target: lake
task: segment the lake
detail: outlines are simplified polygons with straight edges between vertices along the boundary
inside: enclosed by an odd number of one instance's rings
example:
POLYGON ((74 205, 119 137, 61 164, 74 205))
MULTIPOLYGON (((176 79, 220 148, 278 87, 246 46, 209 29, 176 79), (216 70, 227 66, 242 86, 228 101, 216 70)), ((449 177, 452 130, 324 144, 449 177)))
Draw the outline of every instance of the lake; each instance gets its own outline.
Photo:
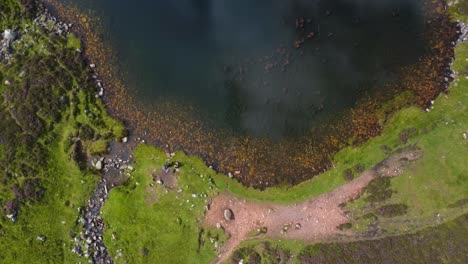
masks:
POLYGON ((421 36, 424 29, 423 1, 321 0, 178 0, 142 0, 137 2, 124 0, 102 0, 98 1, 81 0, 72 2, 84 8, 94 10, 100 16, 120 59, 120 67, 126 74, 126 83, 131 93, 147 107, 171 101, 192 105, 209 124, 237 133, 280 140, 285 137, 300 135, 319 122, 327 122, 328 118, 343 110, 353 106, 360 97, 370 95, 397 80, 396 72, 403 66, 415 63, 425 51, 426 44, 421 36))
POLYGON ((333 155, 344 147, 362 142, 381 133, 385 122, 395 110, 411 104, 426 108, 435 97, 445 89, 449 79, 449 67, 454 55, 452 43, 456 37, 456 28, 444 11, 444 3, 425 0, 392 1, 350 0, 251 0, 186 0, 172 1, 166 0, 133 2, 120 0, 62 0, 80 8, 80 12, 69 9, 74 22, 84 26, 78 31, 86 36, 93 36, 96 25, 98 35, 87 49, 91 60, 95 61, 105 85, 104 99, 111 114, 125 122, 130 130, 130 140, 141 140, 164 149, 168 153, 181 150, 190 155, 198 156, 216 171, 231 175, 246 185, 263 188, 273 185, 296 184, 333 167, 333 155), (90 13, 92 18, 84 18, 80 13, 90 13))

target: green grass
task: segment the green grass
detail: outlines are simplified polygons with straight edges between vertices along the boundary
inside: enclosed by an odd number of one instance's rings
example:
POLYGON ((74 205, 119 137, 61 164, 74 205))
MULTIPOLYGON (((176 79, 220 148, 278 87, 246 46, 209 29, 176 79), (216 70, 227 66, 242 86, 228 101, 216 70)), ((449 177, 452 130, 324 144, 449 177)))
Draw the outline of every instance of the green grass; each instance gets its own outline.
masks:
POLYGON ((69 34, 67 37, 67 42, 66 46, 67 48, 71 48, 76 50, 80 50, 81 48, 81 40, 74 35, 76 34, 69 34))
MULTIPOLYGON (((214 243, 210 242, 209 238, 215 238, 220 243, 224 240, 222 232, 214 230, 203 230, 200 221, 203 217, 204 206, 209 198, 216 194, 216 187, 207 168, 201 171, 196 168, 197 164, 185 163, 178 177, 178 187, 174 190, 166 191, 164 187, 154 182, 152 176, 153 171, 160 172, 163 165, 166 161, 166 154, 153 147, 142 145, 135 152, 136 161, 135 171, 125 186, 118 187, 111 192, 110 197, 103 210, 103 217, 107 224, 105 242, 111 254, 115 256, 118 249, 122 249, 123 257, 115 259, 117 263, 206 263, 214 257, 214 243), (204 245, 199 245, 198 238, 202 231, 201 238, 205 241, 204 245), (142 252, 144 248, 149 250, 148 256, 144 256, 142 252)), ((173 160, 186 160, 179 153, 173 160)))
MULTIPOLYGON (((404 204, 408 206, 407 214, 389 219, 381 218, 374 222, 378 222, 380 228, 397 232, 403 232, 407 227, 404 220, 415 220, 419 219, 424 223, 435 221, 434 215, 441 214, 446 218, 453 218, 468 211, 465 205, 458 208, 448 208, 450 204, 453 204, 460 200, 468 198, 468 165, 466 161, 468 157, 468 140, 463 138, 463 133, 468 133, 468 81, 463 74, 452 84, 448 95, 442 95, 435 101, 433 110, 423 114, 417 109, 410 109, 399 112, 388 126, 384 135, 407 128, 415 128, 419 130, 419 135, 409 140, 408 144, 415 144, 425 152, 424 156, 417 162, 408 168, 403 175, 391 180, 391 189, 395 191, 390 198, 384 201, 373 204, 369 204, 366 200, 367 194, 347 205, 347 209, 351 210, 355 216, 353 222, 355 231, 366 231, 367 220, 357 218, 370 212, 375 213, 375 209, 382 206, 393 204, 404 204)), ((459 73, 468 66, 466 61, 468 44, 464 43, 457 46, 456 51, 457 60, 455 61, 454 68, 459 73)), ((398 143, 389 141, 387 145, 396 145, 398 143)))
POLYGON ((39 202, 23 206, 18 222, 13 223, 4 217, 0 218, 0 263, 72 263, 78 261, 77 256, 71 253, 72 244, 69 237, 70 232, 80 232, 80 227, 75 225, 78 218, 78 207, 84 208, 87 199, 93 191, 98 179, 97 176, 81 172, 74 162, 69 159, 65 145, 65 139, 72 130, 72 122, 64 122, 57 126, 57 131, 61 136, 50 146, 50 150, 53 154, 48 161, 48 167, 39 177, 44 178, 43 185, 46 190, 45 195, 39 202), (40 236, 46 236, 45 243, 35 239, 40 236))

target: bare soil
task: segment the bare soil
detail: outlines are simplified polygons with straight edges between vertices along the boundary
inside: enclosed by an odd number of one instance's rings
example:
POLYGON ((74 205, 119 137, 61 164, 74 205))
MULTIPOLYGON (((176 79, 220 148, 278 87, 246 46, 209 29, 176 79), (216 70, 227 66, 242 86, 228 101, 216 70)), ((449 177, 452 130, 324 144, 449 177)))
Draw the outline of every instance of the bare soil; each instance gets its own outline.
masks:
POLYGON ((297 204, 283 205, 242 199, 228 194, 222 194, 216 197, 211 201, 209 209, 206 213, 205 224, 211 227, 223 228, 229 237, 221 249, 216 262, 219 263, 225 261, 242 241, 253 238, 298 239, 310 242, 320 241, 338 235, 352 236, 352 231, 341 231, 336 227, 350 221, 340 207, 340 204, 348 202, 359 197, 371 180, 377 177, 393 177, 403 174, 403 167, 411 161, 418 159, 424 154, 420 151, 412 151, 393 155, 380 163, 372 169, 364 172, 357 178, 337 188, 330 192, 297 204), (233 219, 227 221, 223 212, 229 208, 233 213, 233 219))

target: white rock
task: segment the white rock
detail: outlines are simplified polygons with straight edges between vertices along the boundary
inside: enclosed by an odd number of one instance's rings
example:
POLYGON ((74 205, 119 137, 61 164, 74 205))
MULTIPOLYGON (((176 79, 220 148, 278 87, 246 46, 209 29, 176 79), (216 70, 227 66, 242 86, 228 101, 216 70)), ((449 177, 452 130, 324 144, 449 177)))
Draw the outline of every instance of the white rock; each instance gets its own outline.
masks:
POLYGON ((12 41, 16 38, 16 33, 9 29, 5 29, 3 33, 2 32, 2 37, 7 40, 12 41))
POLYGON ((228 209, 224 210, 224 218, 228 221, 232 220, 234 217, 234 215, 232 211, 230 210, 232 209, 228 209))
POLYGON ((98 170, 102 170, 102 161, 100 160, 98 160, 95 165, 95 168, 98 170))
POLYGON ((128 141, 128 137, 124 137, 123 139, 122 137, 122 142, 125 143, 128 141))

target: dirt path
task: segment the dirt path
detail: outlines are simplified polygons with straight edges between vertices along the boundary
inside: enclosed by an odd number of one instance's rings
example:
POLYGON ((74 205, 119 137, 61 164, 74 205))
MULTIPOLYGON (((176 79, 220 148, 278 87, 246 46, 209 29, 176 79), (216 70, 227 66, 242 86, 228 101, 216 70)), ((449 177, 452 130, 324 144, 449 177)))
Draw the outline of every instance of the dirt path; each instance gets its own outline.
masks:
POLYGON ((335 235, 352 235, 350 231, 341 231, 336 227, 349 221, 338 205, 359 197, 363 190, 373 178, 380 177, 397 176, 403 173, 403 167, 411 161, 419 158, 424 154, 420 151, 413 151, 394 155, 380 163, 372 169, 364 172, 361 176, 341 186, 330 192, 297 204, 283 205, 246 200, 226 194, 219 195, 213 199, 207 212, 205 222, 208 226, 213 227, 223 228, 230 237, 222 247, 220 254, 216 260, 217 263, 225 261, 242 241, 251 238, 252 234, 258 234, 262 229, 267 233, 255 236, 255 238, 298 239, 309 241, 317 241, 335 235), (233 219, 227 221, 224 215, 226 209, 233 213, 233 219))

